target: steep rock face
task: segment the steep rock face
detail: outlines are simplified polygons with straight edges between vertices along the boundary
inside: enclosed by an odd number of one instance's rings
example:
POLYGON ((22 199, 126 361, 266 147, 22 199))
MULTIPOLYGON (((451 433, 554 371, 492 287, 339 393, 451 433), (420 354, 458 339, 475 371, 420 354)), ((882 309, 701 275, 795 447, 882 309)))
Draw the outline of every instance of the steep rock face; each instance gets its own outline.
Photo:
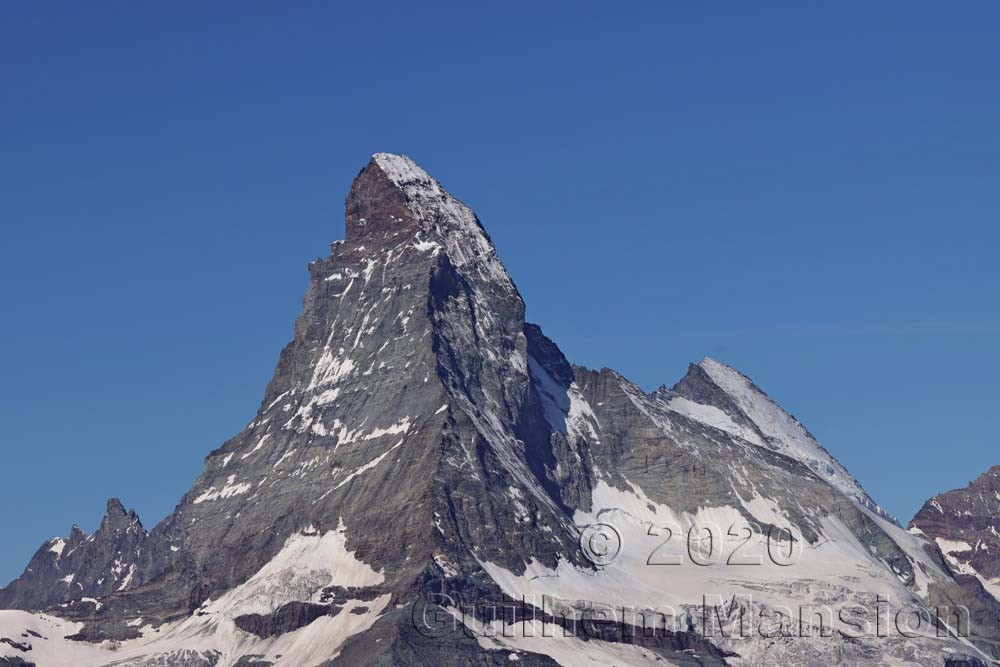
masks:
MULTIPOLYGON (((500 598, 502 594, 479 570, 477 557, 516 566, 519 553, 532 553, 554 566, 556 552, 575 554, 575 530, 543 474, 551 455, 548 429, 527 371, 524 304, 474 214, 406 158, 378 153, 354 181, 347 200, 347 241, 334 243, 329 257, 310 264, 310 285, 292 342, 284 349, 255 419, 239 434, 208 456, 205 470, 171 515, 152 531, 142 557, 141 585, 102 600, 99 605, 73 604, 61 615, 86 624, 81 636, 93 640, 129 636, 115 626, 126 619, 208 618, 227 633, 241 629, 314 627, 324 604, 347 617, 364 606, 374 620, 392 601, 396 606, 455 581, 471 596, 500 598), (339 588, 351 593, 340 605, 328 603, 328 591, 339 588)), ((226 655, 235 652, 227 637, 218 637, 226 655)), ((190 632, 202 633, 201 624, 191 621, 190 632)))
POLYGON ((948 559, 950 565, 959 573, 977 576, 988 590, 1000 599, 1000 466, 995 466, 970 483, 967 487, 942 493, 927 501, 912 520, 910 525, 935 541, 948 559))
POLYGON ((955 577, 954 584, 937 591, 937 597, 945 603, 956 597, 962 597, 969 608, 982 643, 992 645, 996 654, 1000 656, 1000 466, 994 466, 969 484, 966 488, 945 492, 927 501, 909 524, 911 532, 928 537, 939 547, 955 577))
MULTIPOLYGON (((962 602, 970 595, 927 542, 889 522, 856 481, 791 417, 736 371, 706 359, 673 389, 646 394, 619 374, 572 366, 540 328, 524 321, 525 305, 474 213, 406 157, 377 153, 351 185, 346 204, 346 241, 333 243, 329 257, 313 262, 303 309, 253 421, 206 458, 205 469, 169 517, 135 545, 130 578, 109 591, 77 596, 54 584, 61 568, 8 588, 12 607, 27 607, 30 594, 59 605, 48 614, 0 613, 0 639, 33 638, 27 651, 0 644, 0 658, 37 659, 40 664, 221 666, 310 665, 606 665, 943 664, 946 656, 982 656, 970 643, 929 633, 914 637, 736 638, 711 633, 703 596, 749 595, 768 611, 801 605, 870 606, 881 595, 899 607, 924 612, 931 597, 962 602), (650 613, 673 608, 650 636, 634 617, 592 619, 592 610, 610 605, 650 613)), ((102 555, 84 580, 98 580, 117 565, 102 555)))
POLYGON ((74 524, 67 538, 54 538, 41 546, 19 578, 0 591, 0 609, 43 609, 75 599, 103 597, 128 588, 138 582, 136 577, 147 538, 147 534, 134 511, 127 511, 116 497, 108 500, 106 513, 97 531, 89 536, 74 524))
MULTIPOLYGON (((475 547, 502 561, 523 550, 542 554, 573 545, 560 512, 534 471, 547 458, 548 434, 536 433, 540 420, 525 368, 524 305, 475 215, 406 158, 378 154, 353 183, 347 202, 347 241, 334 244, 329 258, 310 265, 311 283, 292 343, 284 350, 257 416, 245 430, 209 456, 205 471, 171 517, 153 532, 154 549, 175 548, 195 584, 192 606, 245 581, 273 558, 297 532, 309 526, 320 535, 344 525, 350 551, 380 574, 384 588, 399 592, 414 584, 448 541, 475 547), (522 530, 508 511, 511 487, 522 490, 527 514, 550 531, 522 530)), ((454 566, 475 562, 463 552, 454 566)))

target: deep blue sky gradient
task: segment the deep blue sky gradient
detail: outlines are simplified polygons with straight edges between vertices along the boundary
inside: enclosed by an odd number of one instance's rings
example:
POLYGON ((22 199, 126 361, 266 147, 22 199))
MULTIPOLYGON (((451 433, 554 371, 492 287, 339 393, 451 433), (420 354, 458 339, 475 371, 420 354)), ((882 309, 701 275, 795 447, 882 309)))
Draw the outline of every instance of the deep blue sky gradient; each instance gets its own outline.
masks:
POLYGON ((994 3, 729 3, 697 8, 680 4, 428 3, 136 3, 85 8, 78 3, 8 3, 0 18, 0 219, 3 234, 0 416, 2 452, 0 580, 14 577, 43 539, 66 533, 73 522, 95 530, 109 495, 137 508, 149 528, 168 513, 202 468, 202 458, 252 418, 307 286, 306 264, 343 236, 342 206, 350 181, 374 151, 406 152, 479 212, 536 320, 577 364, 613 367, 649 389, 681 378, 688 363, 708 354, 741 369, 803 421, 888 509, 907 521, 928 496, 963 484, 1000 460, 998 254, 1000 243, 1000 50, 996 37, 1000 6, 994 3))

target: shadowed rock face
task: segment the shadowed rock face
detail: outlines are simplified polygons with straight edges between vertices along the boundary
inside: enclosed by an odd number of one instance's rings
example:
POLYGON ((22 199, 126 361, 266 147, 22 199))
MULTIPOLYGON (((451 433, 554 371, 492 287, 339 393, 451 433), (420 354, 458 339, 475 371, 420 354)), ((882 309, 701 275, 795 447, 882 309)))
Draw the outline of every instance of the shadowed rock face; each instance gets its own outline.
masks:
POLYGON ((27 662, 21 658, 11 656, 9 657, 0 657, 0 667, 36 667, 35 663, 27 662))
POLYGON ((921 533, 935 542, 955 577, 954 583, 934 591, 935 595, 946 604, 957 596, 969 608, 981 643, 990 645, 993 656, 1000 658, 1000 466, 995 466, 963 488, 942 493, 927 501, 910 523, 910 529, 921 533))
POLYGON ((909 524, 937 542, 955 569, 961 573, 978 575, 987 582, 998 581, 997 590, 1000 591, 1000 464, 979 476, 966 487, 942 493, 927 501, 909 524))
MULTIPOLYGON (((647 580, 648 571, 595 562, 580 548, 581 533, 592 521, 623 521, 645 537, 667 513, 687 521, 706 510, 764 528, 793 526, 796 540, 816 552, 841 543, 837 558, 858 561, 841 577, 824 578, 822 568, 738 585, 792 604, 818 599, 855 602, 886 588, 914 601, 929 591, 960 601, 970 593, 932 560, 921 559, 848 472, 801 426, 735 370, 706 359, 675 387, 647 394, 619 374, 573 366, 538 326, 525 322, 525 305, 475 214, 406 157, 377 153, 350 187, 346 205, 346 241, 333 243, 329 257, 312 262, 303 307, 253 421, 206 458, 205 469, 171 515, 148 534, 115 500, 94 537, 75 529, 68 539, 44 544, 23 576, 0 593, 2 607, 44 609, 73 625, 69 653, 78 664, 102 664, 85 642, 122 642, 115 665, 440 665, 575 664, 598 655, 606 665, 814 664, 819 661, 866 665, 886 654, 924 664, 943 664, 946 652, 962 655, 967 646, 927 639, 880 645, 870 642, 768 645, 766 662, 757 661, 758 645, 719 644, 694 632, 697 610, 682 606, 683 622, 646 637, 629 623, 611 623, 599 637, 577 635, 558 645, 479 637, 460 625, 429 637, 415 622, 415 611, 430 608, 448 618, 468 605, 515 610, 498 618, 511 627, 531 620, 564 630, 615 591, 673 598, 680 577, 647 580), (535 585, 556 587, 559 607, 538 617, 519 596, 535 585)), ((0 615, 0 637, 14 624, 0 615)), ((717 580, 740 579, 728 569, 717 580)))

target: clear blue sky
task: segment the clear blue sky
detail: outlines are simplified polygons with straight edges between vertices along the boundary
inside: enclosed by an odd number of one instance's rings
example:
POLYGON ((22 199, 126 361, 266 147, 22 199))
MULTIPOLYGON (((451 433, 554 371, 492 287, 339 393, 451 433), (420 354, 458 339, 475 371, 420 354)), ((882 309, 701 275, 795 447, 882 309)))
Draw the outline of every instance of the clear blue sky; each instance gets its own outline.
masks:
POLYGON ((961 485, 1000 460, 998 309, 1000 226, 1000 4, 984 2, 950 6, 930 2, 727 4, 695 9, 677 3, 564 5, 458 3, 450 7, 411 3, 197 3, 6 4, 0 24, 0 218, 3 233, 0 410, 2 452, 0 580, 15 577, 42 540, 66 532, 73 522, 95 530, 108 496, 119 495, 151 527, 170 511, 201 469, 203 457, 252 418, 307 287, 306 264, 343 236, 343 200, 351 180, 374 151, 406 152, 479 212, 536 320, 577 364, 613 367, 648 388, 680 379, 688 363, 708 354, 742 369, 804 422, 886 507, 906 521, 929 495, 961 485))

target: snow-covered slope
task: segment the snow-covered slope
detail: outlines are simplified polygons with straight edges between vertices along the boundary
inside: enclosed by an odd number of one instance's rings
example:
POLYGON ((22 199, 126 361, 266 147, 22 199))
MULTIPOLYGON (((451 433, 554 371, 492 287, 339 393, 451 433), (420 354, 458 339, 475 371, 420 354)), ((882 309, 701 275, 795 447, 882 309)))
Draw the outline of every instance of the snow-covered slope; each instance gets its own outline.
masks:
POLYGON ((859 483, 812 435, 798 420, 784 410, 742 373, 711 358, 706 358, 690 370, 688 376, 671 390, 659 393, 669 409, 706 424, 720 429, 754 444, 767 447, 802 462, 836 488, 883 517, 894 520, 872 500, 859 483))
MULTIPOLYGON (((648 395, 613 371, 593 372, 578 368, 574 376, 560 380, 558 364, 536 365, 552 414, 562 410, 577 451, 585 440, 596 483, 573 515, 584 545, 597 538, 598 567, 582 567, 565 559, 552 566, 526 556, 523 568, 513 570, 484 560, 483 567, 513 599, 544 600, 547 608, 578 615, 592 607, 614 609, 615 619, 654 618, 658 625, 680 632, 694 627, 707 637, 714 630, 713 644, 733 654, 725 658, 732 665, 893 664, 942 664, 950 652, 989 659, 984 649, 965 639, 943 643, 938 628, 925 624, 918 632, 860 633, 844 643, 845 620, 873 625, 877 614, 926 614, 928 600, 953 581, 930 542, 905 531, 816 474, 801 460, 765 443, 782 427, 760 428, 744 414, 662 392, 648 395), (797 627, 801 611, 807 616, 786 641, 776 642, 761 636, 758 621, 783 616, 797 627), (750 636, 740 637, 727 610, 735 598, 749 610, 750 636), (817 612, 838 631, 831 637, 802 638, 802 632, 816 634, 817 612), (878 599, 887 606, 876 613, 878 599)), ((761 406, 747 401, 747 410, 763 422, 762 411, 774 423, 785 414, 772 403, 761 406)), ((786 420, 784 436, 799 435, 786 420)))
MULTIPOLYGON (((257 636, 248 619, 274 613, 295 603, 300 614, 331 600, 335 590, 363 591, 382 582, 384 577, 346 549, 346 533, 342 528, 321 535, 313 530, 291 536, 282 550, 251 579, 216 600, 208 600, 189 617, 166 624, 155 623, 155 619, 134 618, 129 624, 138 636, 130 640, 107 640, 95 643, 64 640, 82 630, 84 624, 69 622, 53 615, 18 611, 0 611, 0 659, 20 659, 44 666, 100 667, 106 665, 156 665, 164 667, 195 667, 236 664, 243 656, 254 655, 259 663, 303 666, 320 664, 335 658, 347 638, 369 629, 387 608, 391 595, 361 593, 359 597, 342 596, 336 599, 332 609, 325 609, 307 626, 280 634, 257 636)), ((87 600, 98 609, 101 602, 87 600)))

